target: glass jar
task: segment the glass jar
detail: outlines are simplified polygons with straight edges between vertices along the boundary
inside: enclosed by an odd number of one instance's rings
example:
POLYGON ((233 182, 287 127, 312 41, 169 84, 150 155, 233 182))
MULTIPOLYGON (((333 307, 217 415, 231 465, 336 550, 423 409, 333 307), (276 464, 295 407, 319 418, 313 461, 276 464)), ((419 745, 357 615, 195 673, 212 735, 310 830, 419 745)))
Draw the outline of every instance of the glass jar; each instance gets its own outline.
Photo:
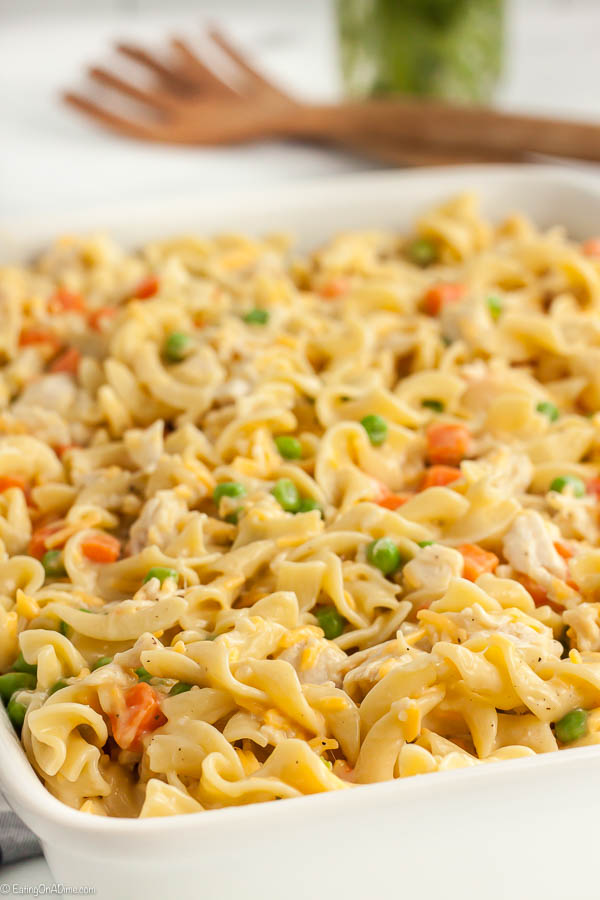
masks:
POLYGON ((400 93, 439 98, 459 102, 485 103, 491 98, 501 72, 504 32, 504 0, 336 0, 342 69, 347 93, 352 97, 381 96, 400 93))

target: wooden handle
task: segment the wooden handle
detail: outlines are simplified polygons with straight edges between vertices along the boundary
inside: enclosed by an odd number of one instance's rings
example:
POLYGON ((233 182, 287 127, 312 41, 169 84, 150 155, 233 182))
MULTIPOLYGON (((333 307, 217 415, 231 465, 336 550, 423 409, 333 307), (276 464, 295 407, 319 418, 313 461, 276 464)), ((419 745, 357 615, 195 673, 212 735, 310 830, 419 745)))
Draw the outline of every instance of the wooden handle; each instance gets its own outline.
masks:
POLYGON ((283 123, 282 133, 345 142, 356 142, 367 135, 370 140, 380 139, 389 144, 416 143, 430 148, 441 147, 477 156, 484 153, 512 156, 535 153, 600 162, 600 125, 570 121, 505 113, 486 108, 451 105, 432 101, 380 99, 320 107, 302 106, 283 123))
POLYGON ((390 142, 385 139, 363 137, 359 139, 343 141, 343 146, 361 156, 393 166, 440 166, 463 165, 479 163, 520 163, 531 161, 526 154, 504 152, 485 150, 467 150, 441 146, 433 146, 416 142, 398 141, 390 142))

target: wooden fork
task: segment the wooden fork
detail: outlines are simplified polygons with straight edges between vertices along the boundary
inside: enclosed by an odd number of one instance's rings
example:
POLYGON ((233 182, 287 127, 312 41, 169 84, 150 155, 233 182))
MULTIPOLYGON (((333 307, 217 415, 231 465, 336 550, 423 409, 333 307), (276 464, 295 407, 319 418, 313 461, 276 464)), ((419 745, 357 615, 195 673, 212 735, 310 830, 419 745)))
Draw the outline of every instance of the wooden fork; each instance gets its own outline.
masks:
POLYGON ((225 81, 195 53, 187 42, 176 37, 170 44, 171 58, 168 63, 139 46, 121 42, 116 48, 121 55, 136 63, 152 76, 152 85, 145 89, 110 70, 92 66, 88 75, 108 93, 106 106, 78 93, 68 92, 63 97, 68 104, 118 134, 143 140, 180 144, 211 145, 232 144, 268 138, 306 140, 346 146, 389 163, 414 165, 492 161, 517 162, 534 153, 600 161, 600 125, 507 114, 489 109, 457 106, 431 101, 403 99, 372 100, 319 106, 300 102, 266 79, 220 31, 212 27, 206 34, 238 76, 235 88, 225 81), (115 94, 134 102, 140 112, 133 118, 115 112, 109 101, 115 94))

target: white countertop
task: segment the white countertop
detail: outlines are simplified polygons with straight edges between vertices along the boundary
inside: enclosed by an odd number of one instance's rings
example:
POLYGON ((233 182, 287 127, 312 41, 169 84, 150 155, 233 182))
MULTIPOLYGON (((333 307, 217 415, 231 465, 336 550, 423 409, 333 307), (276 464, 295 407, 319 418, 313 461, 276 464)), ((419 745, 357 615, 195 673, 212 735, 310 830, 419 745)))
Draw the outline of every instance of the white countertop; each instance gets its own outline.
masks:
MULTIPOLYGON (((296 93, 317 99, 334 97, 339 91, 331 21, 326 0, 305 0, 300 4, 255 0, 251 7, 240 0, 225 0, 194 5, 171 3, 172 14, 112 11, 83 15, 49 15, 47 10, 23 15, 36 4, 27 3, 5 18, 0 36, 0 109, 2 113, 2 138, 0 142, 0 215, 5 219, 126 200, 195 192, 200 203, 205 192, 364 169, 364 159, 306 146, 274 143, 218 150, 153 146, 123 140, 96 129, 61 106, 56 99, 61 88, 78 83, 84 64, 105 60, 111 41, 122 36, 153 44, 168 34, 200 31, 202 19, 220 22, 262 61, 266 71, 296 93)), ((509 63, 498 102, 509 108, 600 118, 597 96, 599 68, 596 38, 600 32, 600 4, 592 0, 513 0, 509 37, 509 63)), ((50 871, 41 859, 1 868, 0 884, 34 885, 51 883, 50 871)))
MULTIPOLYGON (((315 99, 335 96, 339 90, 332 23, 327 0, 303 0, 302 4, 257 0, 250 5, 239 0, 205 0, 192 6, 173 0, 169 16, 162 10, 142 14, 115 10, 77 15, 48 14, 49 0, 34 14, 6 17, 0 34, 0 109, 2 113, 2 139, 0 143, 0 212, 3 218, 110 203, 112 198, 131 200, 164 194, 197 192, 199 200, 207 192, 366 168, 364 160, 325 149, 277 143, 214 150, 146 145, 112 136, 92 126, 57 102, 60 88, 79 83, 85 64, 108 60, 111 42, 122 36, 153 44, 173 33, 199 34, 203 21, 219 21, 264 64, 265 70, 292 90, 315 99)), ((600 5, 592 0, 512 0, 509 37, 509 63, 498 102, 507 107, 600 117, 597 99, 598 69, 597 36, 600 32, 600 5)), ((24 0, 15 10, 33 7, 24 0)))

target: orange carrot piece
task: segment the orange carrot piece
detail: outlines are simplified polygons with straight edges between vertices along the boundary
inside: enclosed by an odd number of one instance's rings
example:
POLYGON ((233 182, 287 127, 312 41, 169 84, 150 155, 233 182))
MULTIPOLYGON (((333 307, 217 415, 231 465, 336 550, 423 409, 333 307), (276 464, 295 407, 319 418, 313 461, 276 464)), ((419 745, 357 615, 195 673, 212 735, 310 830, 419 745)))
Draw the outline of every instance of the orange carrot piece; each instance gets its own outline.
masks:
POLYGON ((27 485, 25 480, 22 477, 5 475, 0 477, 0 493, 1 493, 11 488, 19 488, 25 493, 27 493, 27 485))
POLYGON ((398 494, 391 492, 386 488, 382 486, 382 491, 378 499, 374 500, 376 504, 382 507, 392 511, 397 509, 407 502, 412 496, 410 493, 404 493, 398 494))
POLYGON ((61 459, 66 452, 73 449, 78 449, 82 446, 78 444, 66 444, 62 445, 54 445, 53 448, 58 457, 61 459))
POLYGON ((154 275, 150 275, 145 278, 137 285, 132 294, 132 297, 136 299, 147 299, 152 297, 158 292, 159 286, 159 281, 158 277, 154 275))
POLYGON ((471 444, 471 436, 469 430, 461 424, 435 422, 430 424, 426 432, 427 448, 427 456, 430 463, 456 467, 469 453, 471 444))
POLYGON ((425 312, 431 316, 437 316, 447 304, 460 300, 466 291, 466 286, 459 283, 447 283, 441 282, 430 287, 425 294, 423 300, 423 307, 425 312))
POLYGON ((493 553, 487 551, 477 545, 471 544, 464 544, 457 548, 464 558, 463 577, 471 581, 475 581, 482 574, 489 572, 494 572, 499 563, 499 558, 493 553))
POLYGON ((67 312, 73 312, 84 313, 86 308, 85 301, 81 294, 70 291, 62 286, 53 294, 49 301, 49 310, 54 313, 67 312))
POLYGON ((560 541, 554 541, 554 547, 558 553, 563 559, 567 561, 573 557, 574 553, 569 546, 560 541))
POLYGON ((46 329, 40 328, 29 328, 22 331, 19 338, 19 345, 23 346, 42 345, 46 344, 56 350, 60 347, 61 343, 57 336, 46 329))
POLYGON ((123 709, 118 713, 108 714, 114 739, 120 748, 136 750, 141 749, 141 738, 146 734, 165 724, 167 720, 160 708, 159 696, 152 686, 145 682, 140 682, 128 689, 123 698, 124 702, 123 709))
POLYGON ((586 489, 586 493, 595 495, 598 498, 600 498, 600 478, 593 478, 587 482, 586 489))
POLYGON ((460 479, 462 476, 461 470, 457 467, 444 465, 433 465, 425 471, 421 488, 422 491, 433 486, 446 486, 460 479))
POLYGON ((54 520, 56 521, 41 525, 33 531, 29 544, 28 550, 28 554, 35 557, 40 560, 48 548, 46 541, 54 534, 62 529, 65 523, 64 520, 54 520))
POLYGON ((586 256, 594 258, 600 258, 600 237, 591 237, 584 242, 581 247, 582 251, 586 256))
POLYGON ((58 356, 52 363, 49 369, 50 373, 65 373, 75 375, 77 372, 81 358, 80 351, 73 347, 70 347, 58 356))
POLYGON ((99 534, 82 541, 80 546, 83 554, 87 559, 97 563, 108 563, 115 562, 120 557, 121 546, 119 540, 111 535, 107 534, 99 534))
POLYGON ((118 311, 118 307, 101 307, 90 312, 88 316, 88 325, 94 330, 101 332, 104 328, 105 324, 116 315, 118 311))
POLYGON ((325 299, 335 299, 341 296, 347 292, 350 286, 350 280, 341 276, 339 277, 332 278, 322 285, 319 291, 321 297, 325 299))

